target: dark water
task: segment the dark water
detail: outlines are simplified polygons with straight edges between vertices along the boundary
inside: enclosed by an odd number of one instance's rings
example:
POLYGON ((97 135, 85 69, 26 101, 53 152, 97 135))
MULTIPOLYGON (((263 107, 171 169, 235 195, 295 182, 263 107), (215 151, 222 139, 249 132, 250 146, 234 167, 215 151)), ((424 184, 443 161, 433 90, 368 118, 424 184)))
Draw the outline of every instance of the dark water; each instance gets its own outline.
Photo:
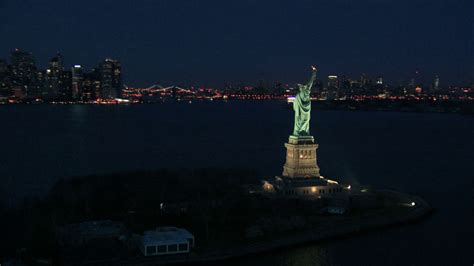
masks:
MULTIPOLYGON (((258 169, 264 177, 280 174, 284 160, 284 144, 292 127, 292 112, 281 102, 240 102, 118 106, 0 106, 0 189, 2 202, 7 205, 14 204, 23 198, 43 195, 56 180, 61 177, 167 167, 242 167, 258 169)), ((311 130, 319 143, 318 159, 323 175, 332 179, 368 184, 381 188, 390 188, 421 195, 438 210, 432 217, 422 223, 320 244, 294 248, 231 262, 237 265, 472 265, 474 261, 474 155, 474 117, 444 114, 423 114, 368 112, 320 111, 314 110, 312 120, 311 130)))

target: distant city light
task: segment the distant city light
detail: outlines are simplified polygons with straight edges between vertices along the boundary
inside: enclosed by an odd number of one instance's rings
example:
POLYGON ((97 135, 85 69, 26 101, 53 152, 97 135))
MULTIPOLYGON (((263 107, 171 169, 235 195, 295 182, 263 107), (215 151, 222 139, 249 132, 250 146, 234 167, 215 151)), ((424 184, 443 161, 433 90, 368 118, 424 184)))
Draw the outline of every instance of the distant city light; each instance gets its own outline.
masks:
POLYGON ((117 101, 119 103, 128 103, 131 101, 127 99, 116 98, 115 101, 117 101))

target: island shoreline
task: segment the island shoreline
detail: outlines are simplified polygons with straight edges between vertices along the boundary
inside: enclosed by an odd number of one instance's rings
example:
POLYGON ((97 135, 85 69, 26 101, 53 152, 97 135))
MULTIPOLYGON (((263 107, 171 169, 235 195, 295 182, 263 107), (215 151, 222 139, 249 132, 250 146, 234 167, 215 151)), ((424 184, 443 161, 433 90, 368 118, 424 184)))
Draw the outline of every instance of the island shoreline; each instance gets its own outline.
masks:
POLYGON ((159 257, 141 258, 126 262, 122 260, 121 264, 126 265, 152 265, 175 264, 193 264, 212 263, 220 261, 226 261, 242 259, 246 257, 251 257, 260 254, 275 252, 284 248, 299 247, 310 244, 314 244, 337 239, 346 239, 353 236, 400 226, 417 223, 429 217, 435 210, 432 206, 419 196, 411 195, 391 190, 377 190, 377 192, 394 195, 412 201, 416 202, 416 206, 404 215, 400 217, 391 217, 378 220, 373 217, 368 217, 367 222, 361 224, 349 225, 322 231, 315 229, 308 230, 301 232, 296 232, 289 236, 279 238, 277 237, 264 241, 246 245, 226 250, 217 251, 213 254, 208 255, 192 253, 185 257, 159 257))

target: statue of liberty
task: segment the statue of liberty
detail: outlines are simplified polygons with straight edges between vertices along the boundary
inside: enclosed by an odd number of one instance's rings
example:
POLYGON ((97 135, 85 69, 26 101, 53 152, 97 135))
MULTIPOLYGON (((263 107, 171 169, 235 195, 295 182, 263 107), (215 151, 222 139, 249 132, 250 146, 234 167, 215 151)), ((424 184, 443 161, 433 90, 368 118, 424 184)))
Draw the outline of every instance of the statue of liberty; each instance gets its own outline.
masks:
POLYGON ((293 108, 295 112, 295 119, 293 132, 293 136, 310 136, 309 129, 310 118, 311 106, 311 98, 310 94, 313 83, 316 78, 317 68, 311 65, 312 69, 312 75, 307 85, 298 84, 299 90, 293 103, 293 108))

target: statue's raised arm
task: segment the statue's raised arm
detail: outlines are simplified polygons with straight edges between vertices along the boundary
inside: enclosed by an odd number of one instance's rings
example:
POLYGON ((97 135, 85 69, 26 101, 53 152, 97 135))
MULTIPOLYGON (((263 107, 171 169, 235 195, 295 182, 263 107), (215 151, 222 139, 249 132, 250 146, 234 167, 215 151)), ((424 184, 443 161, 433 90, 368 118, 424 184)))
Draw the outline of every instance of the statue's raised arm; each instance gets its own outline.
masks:
POLYGON ((311 91, 311 89, 316 78, 317 70, 315 66, 311 66, 312 70, 312 75, 306 87, 307 90, 310 91, 311 91))

